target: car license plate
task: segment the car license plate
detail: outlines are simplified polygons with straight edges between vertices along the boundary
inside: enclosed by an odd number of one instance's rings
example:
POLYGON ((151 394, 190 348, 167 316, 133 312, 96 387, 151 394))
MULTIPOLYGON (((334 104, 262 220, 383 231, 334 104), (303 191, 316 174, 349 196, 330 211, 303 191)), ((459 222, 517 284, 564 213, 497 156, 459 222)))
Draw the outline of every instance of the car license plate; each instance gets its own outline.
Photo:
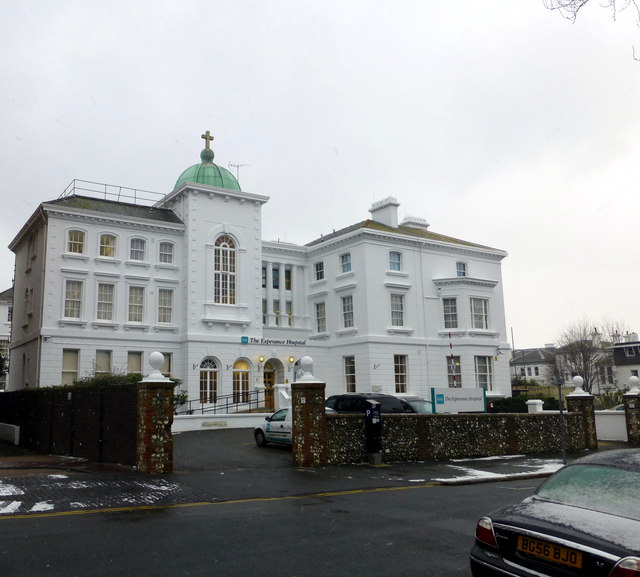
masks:
POLYGON ((521 552, 553 562, 558 563, 579 569, 582 567, 582 553, 578 551, 551 543, 535 539, 520 535, 518 539, 517 549, 521 552))

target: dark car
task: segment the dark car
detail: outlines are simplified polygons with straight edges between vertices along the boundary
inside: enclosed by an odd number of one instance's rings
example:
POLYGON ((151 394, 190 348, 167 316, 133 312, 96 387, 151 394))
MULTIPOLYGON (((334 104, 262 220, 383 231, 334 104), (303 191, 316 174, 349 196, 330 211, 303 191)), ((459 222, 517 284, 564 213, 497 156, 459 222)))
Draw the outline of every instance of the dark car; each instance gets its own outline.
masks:
POLYGON ((373 400, 380 403, 380 413, 417 413, 422 412, 422 404, 417 402, 418 399, 426 403, 427 401, 418 397, 397 397, 393 395, 378 393, 347 393, 330 396, 326 399, 325 406, 329 409, 338 413, 364 413, 366 409, 371 407, 369 400, 373 400), (415 409, 410 403, 416 402, 415 409))
POLYGON ((479 520, 475 534, 475 542, 470 555, 471 572, 474 577, 496 576, 541 577, 640 577, 640 449, 623 449, 599 452, 581 459, 559 470, 540 486, 534 495, 517 504, 497 511, 479 520))

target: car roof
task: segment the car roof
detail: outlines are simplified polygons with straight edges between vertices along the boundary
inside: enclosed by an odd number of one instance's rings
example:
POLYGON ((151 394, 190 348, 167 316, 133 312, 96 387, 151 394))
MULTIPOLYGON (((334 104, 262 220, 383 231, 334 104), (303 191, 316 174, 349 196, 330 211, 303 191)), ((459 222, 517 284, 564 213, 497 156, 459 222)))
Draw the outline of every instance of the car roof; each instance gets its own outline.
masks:
POLYGON ((635 471, 640 471, 640 449, 614 449, 610 450, 599 451, 581 458, 572 464, 588 464, 617 467, 617 468, 635 471))

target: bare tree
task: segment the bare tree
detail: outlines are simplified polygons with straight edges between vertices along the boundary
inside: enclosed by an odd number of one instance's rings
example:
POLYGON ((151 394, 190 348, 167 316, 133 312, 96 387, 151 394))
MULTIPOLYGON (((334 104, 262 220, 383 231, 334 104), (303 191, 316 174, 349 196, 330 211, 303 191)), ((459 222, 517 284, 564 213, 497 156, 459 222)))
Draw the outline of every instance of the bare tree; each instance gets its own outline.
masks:
POLYGON ((566 328, 560 335, 557 340, 556 358, 560 374, 569 373, 572 377, 578 375, 584 379, 583 389, 587 392, 591 393, 593 386, 598 380, 598 367, 602 365, 611 364, 610 355, 608 348, 608 341, 604 340, 602 333, 590 320, 581 320, 566 328))
MULTIPOLYGON (((551 10, 556 10, 562 14, 562 16, 572 21, 575 21, 580 11, 591 0, 543 0, 545 7, 551 10)), ((600 0, 599 5, 610 10, 615 21, 618 13, 632 6, 636 12, 640 21, 640 9, 639 0, 600 0)))

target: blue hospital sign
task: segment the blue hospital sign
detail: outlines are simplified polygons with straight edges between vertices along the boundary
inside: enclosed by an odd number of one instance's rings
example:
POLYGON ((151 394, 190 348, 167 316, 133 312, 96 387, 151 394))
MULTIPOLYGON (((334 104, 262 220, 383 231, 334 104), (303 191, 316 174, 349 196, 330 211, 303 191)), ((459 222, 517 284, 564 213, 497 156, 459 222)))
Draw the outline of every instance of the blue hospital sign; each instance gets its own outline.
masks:
POLYGON ((249 342, 249 340, 248 336, 242 336, 241 339, 241 344, 248 344, 249 342))
POLYGON ((444 394, 437 394, 436 397, 436 404, 444 404, 445 400, 444 394))

